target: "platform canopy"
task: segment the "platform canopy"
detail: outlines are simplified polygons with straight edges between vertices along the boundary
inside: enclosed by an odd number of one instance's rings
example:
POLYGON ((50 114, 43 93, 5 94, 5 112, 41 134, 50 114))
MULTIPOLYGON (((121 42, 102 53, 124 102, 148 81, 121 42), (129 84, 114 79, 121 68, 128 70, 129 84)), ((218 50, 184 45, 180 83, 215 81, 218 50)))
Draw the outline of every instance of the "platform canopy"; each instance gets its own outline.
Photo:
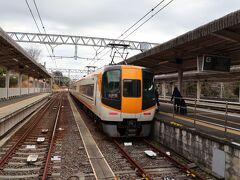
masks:
POLYGON ((147 51, 134 56, 126 60, 127 64, 130 64, 148 67, 153 69, 156 74, 161 74, 174 73, 181 69, 182 71, 186 71, 197 70, 197 57, 205 54, 212 55, 228 57, 231 59, 231 65, 240 65, 240 9, 223 17, 219 19, 213 21, 209 23, 175 38, 167 42, 161 44, 147 51))
POLYGON ((0 66, 2 66, 10 70, 14 70, 17 72, 23 73, 36 78, 47 78, 51 77, 45 68, 40 64, 35 61, 26 51, 11 38, 0 28, 0 66))
MULTIPOLYGON (((193 81, 199 80, 202 81, 213 81, 218 82, 219 80, 222 82, 230 82, 239 81, 240 77, 240 66, 236 66, 238 67, 232 67, 228 73, 224 72, 203 72, 191 71, 183 72, 183 78, 184 80, 193 81)), ((172 73, 170 74, 164 74, 156 75, 155 78, 156 80, 161 81, 177 81, 178 79, 178 73, 172 73)))

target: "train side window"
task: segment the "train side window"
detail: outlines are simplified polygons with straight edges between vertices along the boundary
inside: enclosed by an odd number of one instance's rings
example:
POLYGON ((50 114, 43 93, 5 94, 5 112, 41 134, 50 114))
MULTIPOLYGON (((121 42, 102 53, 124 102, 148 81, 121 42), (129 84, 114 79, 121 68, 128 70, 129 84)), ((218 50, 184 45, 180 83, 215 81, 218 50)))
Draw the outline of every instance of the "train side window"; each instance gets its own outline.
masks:
POLYGON ((144 110, 151 107, 155 105, 155 101, 154 86, 154 74, 151 72, 150 72, 143 70, 142 74, 143 80, 142 87, 143 85, 143 91, 142 89, 143 93, 142 104, 142 109, 144 110))
POLYGON ((80 85, 79 87, 79 91, 80 93, 90 97, 93 98, 94 92, 94 84, 88 84, 86 85, 80 85))
POLYGON ((103 83, 102 92, 102 96, 103 98, 112 99, 120 99, 120 70, 110 70, 112 71, 108 71, 103 74, 103 80, 102 85, 103 83))
POLYGON ((128 79, 124 79, 123 84, 123 96, 126 97, 141 97, 141 81, 139 80, 128 79))
POLYGON ((154 75, 151 73, 143 71, 143 99, 147 99, 145 100, 151 99, 155 97, 154 94, 154 75))

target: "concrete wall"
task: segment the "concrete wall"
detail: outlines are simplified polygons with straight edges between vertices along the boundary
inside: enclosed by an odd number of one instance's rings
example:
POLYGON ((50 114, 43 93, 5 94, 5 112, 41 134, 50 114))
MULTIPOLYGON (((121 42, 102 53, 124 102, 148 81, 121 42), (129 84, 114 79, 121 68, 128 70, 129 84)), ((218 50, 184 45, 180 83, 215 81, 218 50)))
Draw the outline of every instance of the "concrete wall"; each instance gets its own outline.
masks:
POLYGON ((155 140, 166 146, 170 148, 176 152, 183 155, 186 158, 192 161, 201 166, 205 167, 214 173, 228 180, 236 180, 240 179, 240 144, 235 144, 213 137, 211 137, 201 133, 165 122, 159 120, 155 120, 154 123, 153 136, 155 140))
POLYGON ((47 92, 51 92, 51 89, 49 88, 20 88, 22 89, 18 88, 9 88, 8 90, 8 94, 7 92, 7 88, 0 88, 0 99, 6 99, 12 97, 23 95, 31 94, 36 93, 47 92))
POLYGON ((8 91, 8 97, 19 96, 20 94, 20 88, 9 88, 8 91))
POLYGON ((29 88, 29 94, 35 93, 34 90, 36 89, 32 88, 29 88))
POLYGON ((7 92, 6 88, 0 88, 0 98, 6 98, 7 96, 7 92))
POLYGON ((28 88, 21 88, 21 95, 30 94, 28 92, 28 88))

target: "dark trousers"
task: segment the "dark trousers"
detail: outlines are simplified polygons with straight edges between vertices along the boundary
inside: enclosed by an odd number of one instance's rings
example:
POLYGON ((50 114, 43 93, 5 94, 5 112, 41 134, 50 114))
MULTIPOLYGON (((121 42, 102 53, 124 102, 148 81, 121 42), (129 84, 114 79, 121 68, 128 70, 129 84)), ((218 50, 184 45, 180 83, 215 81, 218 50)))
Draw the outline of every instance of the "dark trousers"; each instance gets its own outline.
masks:
POLYGON ((174 102, 174 110, 177 114, 180 110, 180 99, 175 99, 174 102))

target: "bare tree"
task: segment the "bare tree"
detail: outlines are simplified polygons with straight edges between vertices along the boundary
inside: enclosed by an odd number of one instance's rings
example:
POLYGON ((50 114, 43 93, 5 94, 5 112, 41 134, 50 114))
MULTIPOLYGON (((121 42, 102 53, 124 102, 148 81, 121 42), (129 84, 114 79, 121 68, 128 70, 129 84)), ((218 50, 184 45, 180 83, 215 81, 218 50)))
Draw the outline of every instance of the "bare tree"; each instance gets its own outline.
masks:
POLYGON ((33 47, 29 47, 31 48, 26 48, 26 50, 29 54, 34 60, 38 61, 41 55, 42 51, 40 49, 33 47))

